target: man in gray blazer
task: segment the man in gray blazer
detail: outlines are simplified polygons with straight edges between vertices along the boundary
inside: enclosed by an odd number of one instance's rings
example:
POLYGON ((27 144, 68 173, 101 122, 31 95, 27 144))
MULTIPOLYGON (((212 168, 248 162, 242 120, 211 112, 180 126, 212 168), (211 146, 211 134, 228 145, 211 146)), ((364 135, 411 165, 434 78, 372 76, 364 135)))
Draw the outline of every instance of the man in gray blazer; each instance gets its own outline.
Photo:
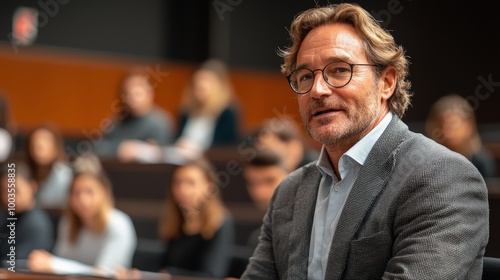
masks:
POLYGON ((295 18, 290 29, 292 45, 282 53, 284 60, 282 70, 287 76, 291 87, 297 94, 300 114, 307 131, 312 138, 324 144, 318 161, 307 165, 286 177, 274 193, 262 226, 258 245, 242 278, 243 279, 481 279, 483 254, 488 240, 488 207, 486 186, 479 172, 468 160, 421 135, 414 133, 400 120, 410 101, 410 83, 408 79, 408 62, 403 50, 367 11, 356 5, 346 3, 307 10, 295 18))

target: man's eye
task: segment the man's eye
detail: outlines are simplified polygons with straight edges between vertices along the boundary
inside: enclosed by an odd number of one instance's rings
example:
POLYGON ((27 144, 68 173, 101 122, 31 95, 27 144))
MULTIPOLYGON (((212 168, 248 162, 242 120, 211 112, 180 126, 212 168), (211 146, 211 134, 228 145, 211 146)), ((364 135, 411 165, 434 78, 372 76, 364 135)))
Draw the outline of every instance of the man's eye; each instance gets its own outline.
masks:
POLYGON ((344 67, 336 67, 328 69, 328 74, 334 75, 335 74, 345 74, 350 73, 350 68, 344 67))
POLYGON ((312 74, 308 73, 306 74, 301 75, 298 77, 298 81, 301 82, 307 81, 313 79, 313 78, 312 74))

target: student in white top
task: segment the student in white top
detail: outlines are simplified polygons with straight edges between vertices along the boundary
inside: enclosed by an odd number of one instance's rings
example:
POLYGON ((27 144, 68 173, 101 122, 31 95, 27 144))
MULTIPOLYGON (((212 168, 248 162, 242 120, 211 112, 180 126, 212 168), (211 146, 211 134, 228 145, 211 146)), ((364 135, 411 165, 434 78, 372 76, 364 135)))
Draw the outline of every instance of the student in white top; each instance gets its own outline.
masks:
MULTIPOLYGON (((137 241, 136 233, 132 222, 128 215, 114 207, 111 185, 101 168, 90 168, 88 164, 83 164, 84 160, 77 160, 84 168, 76 169, 74 179, 70 189, 67 211, 60 221, 56 243, 54 250, 54 255, 42 250, 37 250, 31 253, 28 259, 28 268, 34 271, 61 274, 82 274, 108 276, 112 276, 116 267, 130 267, 135 250, 137 241)), ((91 161, 98 161, 92 156, 91 161)))

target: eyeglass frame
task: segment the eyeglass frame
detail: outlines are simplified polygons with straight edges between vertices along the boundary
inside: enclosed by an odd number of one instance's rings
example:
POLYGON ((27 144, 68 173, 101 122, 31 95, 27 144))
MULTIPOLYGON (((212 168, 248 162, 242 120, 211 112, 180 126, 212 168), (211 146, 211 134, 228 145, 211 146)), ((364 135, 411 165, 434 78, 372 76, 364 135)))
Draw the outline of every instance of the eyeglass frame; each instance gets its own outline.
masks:
POLYGON ((300 94, 301 95, 306 94, 311 91, 314 85, 315 73, 317 71, 321 71, 322 75, 323 78, 328 85, 335 88, 341 88, 349 84, 352 79, 353 76, 354 66, 367 66, 380 67, 382 66, 377 64, 359 63, 349 63, 345 61, 339 60, 341 61, 333 61, 326 64, 323 69, 318 68, 313 70, 304 67, 298 68, 293 71, 288 75, 286 76, 288 83, 290 87, 296 94, 300 94), (350 76, 349 80, 343 85, 341 86, 336 86, 329 83, 325 76, 324 70, 330 65, 334 63, 338 63, 341 62, 345 63, 349 65, 351 69, 350 76), (309 70, 312 74, 313 72, 313 83, 311 84, 311 88, 305 92, 301 93, 297 92, 293 87, 291 83, 290 77, 297 71, 302 69, 307 70, 309 70))

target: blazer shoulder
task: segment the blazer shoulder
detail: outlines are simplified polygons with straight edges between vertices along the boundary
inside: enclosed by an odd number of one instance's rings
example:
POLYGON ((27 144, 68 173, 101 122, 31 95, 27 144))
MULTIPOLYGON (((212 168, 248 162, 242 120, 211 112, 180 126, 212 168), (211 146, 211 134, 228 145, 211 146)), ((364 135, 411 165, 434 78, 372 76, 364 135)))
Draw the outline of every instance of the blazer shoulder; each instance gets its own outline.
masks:
POLYGON ((476 181, 484 185, 481 175, 472 162, 462 155, 451 150, 419 133, 410 132, 410 136, 404 141, 400 145, 396 156, 401 164, 401 168, 411 169, 411 173, 419 174, 424 172, 428 176, 432 175, 442 177, 460 177, 458 178, 471 177, 476 178, 476 181))
POLYGON ((409 131, 409 136, 401 145, 400 149, 403 155, 406 153, 415 153, 417 152, 426 157, 430 161, 434 159, 436 160, 451 159, 461 161, 468 165, 472 165, 469 160, 460 154, 450 150, 444 146, 427 137, 422 134, 409 131))

